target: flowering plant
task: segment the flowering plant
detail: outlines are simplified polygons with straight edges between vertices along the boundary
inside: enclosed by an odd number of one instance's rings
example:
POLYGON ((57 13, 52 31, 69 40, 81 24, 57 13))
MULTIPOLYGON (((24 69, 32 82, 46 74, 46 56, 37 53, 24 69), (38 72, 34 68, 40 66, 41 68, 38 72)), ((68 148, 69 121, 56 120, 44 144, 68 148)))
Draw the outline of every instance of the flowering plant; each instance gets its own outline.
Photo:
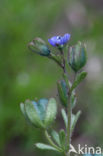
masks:
POLYGON ((82 69, 86 63, 87 58, 86 55, 86 49, 84 44, 80 42, 73 46, 68 48, 68 56, 66 55, 65 46, 68 46, 68 42, 70 39, 70 34, 66 34, 63 36, 55 36, 49 39, 48 40, 49 44, 56 48, 59 52, 57 53, 53 53, 45 42, 40 38, 36 38, 31 42, 28 44, 30 50, 40 55, 48 58, 56 62, 58 66, 62 69, 63 73, 63 78, 57 82, 58 94, 59 99, 62 106, 61 113, 62 116, 65 124, 65 130, 63 129, 58 132, 52 129, 52 131, 49 135, 48 130, 49 130, 51 125, 54 121, 56 119, 57 111, 57 106, 55 98, 46 99, 44 98, 37 101, 26 100, 25 102, 20 104, 20 106, 21 110, 24 115, 26 120, 32 125, 36 128, 38 128, 45 132, 44 133, 47 139, 49 144, 48 145, 43 143, 36 143, 35 146, 40 149, 51 150, 53 150, 61 153, 65 156, 70 156, 71 140, 72 135, 76 124, 81 113, 81 111, 79 111, 75 114, 73 114, 73 109, 76 105, 77 98, 76 93, 76 89, 82 80, 86 77, 87 73, 84 71, 82 71, 82 69), (73 81, 71 83, 68 70, 70 67, 74 72, 75 77, 73 81))

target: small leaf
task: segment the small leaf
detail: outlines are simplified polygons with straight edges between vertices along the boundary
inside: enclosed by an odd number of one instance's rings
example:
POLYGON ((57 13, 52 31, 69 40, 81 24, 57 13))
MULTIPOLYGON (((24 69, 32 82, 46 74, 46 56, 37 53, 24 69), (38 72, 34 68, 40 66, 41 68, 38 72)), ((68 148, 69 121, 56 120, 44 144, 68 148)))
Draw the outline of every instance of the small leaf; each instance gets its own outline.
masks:
POLYGON ((61 145, 62 148, 65 149, 65 139, 66 141, 65 131, 64 130, 60 130, 59 135, 59 137, 61 145))
POLYGON ((48 103, 48 100, 44 98, 42 100, 41 98, 38 102, 32 101, 32 102, 37 113, 42 121, 44 121, 45 116, 46 112, 46 108, 48 103))
POLYGON ((24 116, 26 117, 26 115, 24 103, 20 103, 20 108, 24 116))
POLYGON ((53 98, 52 98, 48 101, 47 110, 46 108, 46 113, 44 123, 46 127, 48 126, 55 120, 57 111, 56 100, 53 98))
POLYGON ((31 121, 29 119, 25 110, 25 104, 24 103, 20 103, 20 108, 28 124, 32 125, 31 121))
POLYGON ((36 127, 40 128, 44 128, 44 126, 41 120, 40 119, 40 118, 37 113, 32 102, 28 100, 25 102, 25 109, 29 119, 35 126, 36 124, 36 127))
POLYGON ((61 110, 62 116, 66 127, 67 129, 68 120, 67 115, 64 109, 61 110))
POLYGON ((75 107, 77 99, 75 93, 74 89, 71 94, 70 101, 72 109, 75 107))
POLYGON ((73 132, 73 131, 79 118, 81 114, 81 111, 78 111, 76 115, 72 114, 71 129, 72 134, 73 132))
POLYGON ((73 89, 74 90, 79 84, 87 75, 87 72, 83 71, 84 72, 79 73, 76 78, 71 88, 71 93, 73 89))
POLYGON ((59 135, 54 129, 51 134, 55 142, 60 146, 60 142, 59 135))
POLYGON ((70 81, 69 80, 68 75, 64 73, 63 77, 64 75, 64 79, 67 85, 68 89, 70 89, 72 85, 70 81))
POLYGON ((62 81, 58 81, 57 84, 58 92, 60 100, 62 105, 66 107, 68 102, 68 89, 64 80, 60 80, 62 81))
POLYGON ((47 145, 42 143, 39 143, 35 144, 36 147, 43 150, 48 150, 59 151, 57 149, 49 145, 47 145))

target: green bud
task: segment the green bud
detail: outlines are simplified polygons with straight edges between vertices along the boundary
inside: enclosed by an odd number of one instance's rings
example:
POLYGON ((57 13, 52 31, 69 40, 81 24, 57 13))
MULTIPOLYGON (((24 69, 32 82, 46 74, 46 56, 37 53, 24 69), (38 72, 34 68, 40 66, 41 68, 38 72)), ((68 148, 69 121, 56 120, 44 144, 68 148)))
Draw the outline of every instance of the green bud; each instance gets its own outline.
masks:
POLYGON ((44 129, 51 125, 51 124, 55 119, 57 110, 56 103, 55 99, 53 98, 49 99, 51 100, 44 99, 40 99, 38 102, 27 100, 26 100, 24 104, 22 102, 20 105, 21 110, 23 114, 27 120, 28 121, 33 125, 38 128, 44 128, 44 129))
POLYGON ((66 107, 68 103, 68 90, 66 84, 64 80, 60 80, 62 81, 58 81, 57 84, 58 92, 62 105, 66 107))
POLYGON ((74 71, 76 72, 82 68, 86 63, 86 58, 87 60, 86 55, 86 50, 85 45, 80 42, 79 42, 74 46, 70 47, 69 52, 69 64, 74 71))
POLYGON ((44 41, 40 38, 35 38, 33 41, 28 44, 29 49, 34 52, 40 55, 45 56, 49 56, 50 55, 50 51, 48 47, 44 41))

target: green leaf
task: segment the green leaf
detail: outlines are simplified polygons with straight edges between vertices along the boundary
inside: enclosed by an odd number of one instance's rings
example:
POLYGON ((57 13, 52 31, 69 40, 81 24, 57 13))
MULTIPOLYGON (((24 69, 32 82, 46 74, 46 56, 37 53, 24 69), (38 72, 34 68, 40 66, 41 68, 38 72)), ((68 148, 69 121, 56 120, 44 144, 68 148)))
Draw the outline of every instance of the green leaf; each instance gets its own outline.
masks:
POLYGON ((84 71, 78 74, 77 75, 77 76, 71 88, 71 93, 72 91, 73 90, 79 85, 79 83, 87 76, 87 72, 84 71))
POLYGON ((58 81, 57 84, 59 97, 62 104, 62 105, 66 107, 68 102, 68 89, 66 84, 64 80, 60 80, 62 81, 58 81))
POLYGON ((52 130, 51 134, 55 142, 60 146, 60 142, 59 135, 55 130, 52 130))
POLYGON ((64 130, 60 130, 59 135, 59 137, 61 145, 62 148, 65 149, 65 142, 66 144, 65 139, 66 141, 65 131, 64 130))
POLYGON ((69 80, 68 75, 64 73, 63 77, 64 75, 64 79, 68 87, 68 89, 70 89, 72 84, 71 83, 69 80))
POLYGON ((66 127, 67 129, 68 120, 67 115, 64 109, 61 110, 62 116, 66 127))
POLYGON ((36 127, 40 128, 44 128, 44 126, 41 120, 40 119, 40 118, 37 113, 32 102, 29 100, 28 99, 25 103, 25 109, 28 117, 31 122, 35 125, 36 125, 36 127))
POLYGON ((24 103, 20 103, 20 108, 24 116, 26 117, 28 115, 26 115, 24 103))
POLYGON ((76 115, 72 114, 71 129, 72 134, 73 132, 73 131, 79 118, 81 114, 81 111, 78 111, 76 115))
POLYGON ((25 108, 25 104, 24 103, 20 103, 20 108, 25 118, 28 123, 28 124, 32 125, 32 124, 27 115, 25 108))
POLYGON ((43 150, 48 150, 59 151, 57 149, 49 145, 47 145, 42 143, 39 143, 35 144, 36 147, 43 150))
POLYGON ((41 98, 38 102, 32 101, 33 104, 37 113, 42 121, 44 121, 45 116, 46 112, 46 109, 48 104, 48 100, 44 98, 42 100, 41 98))
POLYGON ((77 99, 75 93, 74 89, 71 94, 70 101, 72 109, 75 107, 77 99))
POLYGON ((53 98, 52 98, 48 101, 47 110, 46 108, 46 113, 44 121, 44 123, 46 127, 50 125, 55 119, 56 117, 57 109, 56 100, 53 98))

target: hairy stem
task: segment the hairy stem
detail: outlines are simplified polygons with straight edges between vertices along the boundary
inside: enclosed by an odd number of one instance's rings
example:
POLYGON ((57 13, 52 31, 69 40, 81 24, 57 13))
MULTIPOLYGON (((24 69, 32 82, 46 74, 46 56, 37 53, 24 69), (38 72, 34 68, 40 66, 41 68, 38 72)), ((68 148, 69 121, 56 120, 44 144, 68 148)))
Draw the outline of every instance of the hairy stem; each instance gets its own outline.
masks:
POLYGON ((64 73, 66 73, 66 65, 65 60, 64 53, 62 48, 59 48, 62 58, 63 62, 63 68, 62 66, 64 73))
MULTIPOLYGON (((68 99, 68 109, 67 107, 68 115, 68 120, 67 133, 67 149, 69 150, 70 149, 71 137, 71 120, 72 110, 70 100, 71 93, 68 93, 69 98, 68 99)), ((64 76, 64 78, 66 73, 67 75, 66 70, 66 65, 64 53, 62 48, 60 48, 60 50, 63 62, 63 66, 64 76)), ((66 83, 69 89, 70 89, 69 82, 66 81, 66 83)), ((70 156, 70 153, 64 155, 69 156, 70 156)))

